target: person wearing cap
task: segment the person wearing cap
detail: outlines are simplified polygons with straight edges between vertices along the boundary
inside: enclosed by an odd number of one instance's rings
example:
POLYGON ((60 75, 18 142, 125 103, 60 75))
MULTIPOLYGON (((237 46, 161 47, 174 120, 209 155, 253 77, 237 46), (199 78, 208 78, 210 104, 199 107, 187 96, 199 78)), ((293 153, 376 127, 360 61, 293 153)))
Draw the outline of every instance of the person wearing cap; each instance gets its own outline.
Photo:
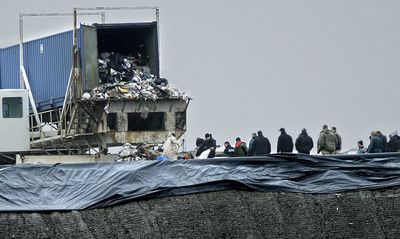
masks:
POLYGON ((364 147, 363 142, 364 141, 360 140, 356 143, 358 144, 358 149, 356 154, 365 154, 367 151, 368 150, 364 147))
POLYGON ((383 150, 383 142, 381 138, 379 136, 377 132, 378 131, 372 131, 371 134, 370 143, 367 150, 368 153, 381 153, 383 150))
POLYGON ((235 155, 235 150, 227 140, 224 144, 225 148, 223 153, 228 156, 230 157, 234 157, 235 155))
POLYGON ((312 138, 308 135, 306 130, 307 129, 303 128, 300 134, 296 140, 295 144, 296 150, 299 152, 297 153, 309 154, 314 145, 313 142, 312 138))
POLYGON ((252 151, 248 153, 250 154, 249 155, 259 156, 260 155, 265 155, 270 154, 271 150, 271 145, 268 139, 269 138, 264 137, 262 132, 260 129, 257 133, 257 137, 255 139, 253 143, 252 151))
POLYGON ((196 156, 198 156, 203 152, 209 149, 210 149, 210 152, 207 158, 214 158, 215 156, 216 145, 216 141, 212 136, 210 133, 206 133, 205 136, 205 141, 200 145, 197 154, 196 152, 196 156))
POLYGON ((330 155, 335 153, 337 144, 337 139, 335 135, 330 131, 327 125, 323 125, 323 128, 319 136, 317 147, 317 153, 320 153, 320 151, 322 155, 330 155))
POLYGON ((389 135, 388 150, 388 152, 400 152, 400 136, 398 136, 398 132, 399 131, 395 130, 389 135))
POLYGON ((170 159, 177 159, 179 146, 180 145, 177 139, 176 138, 174 133, 170 132, 169 134, 168 132, 168 137, 166 141, 164 142, 163 147, 163 154, 170 159))
POLYGON ((277 149, 277 153, 292 153, 293 149, 293 141, 291 136, 287 134, 284 128, 280 128, 279 130, 281 133, 281 134, 278 138, 277 149))
POLYGON ((336 127, 332 126, 334 127, 331 127, 331 130, 334 135, 335 133, 336 139, 337 137, 337 142, 335 154, 339 154, 341 150, 342 146, 342 140, 341 136, 337 133, 337 131, 336 127))

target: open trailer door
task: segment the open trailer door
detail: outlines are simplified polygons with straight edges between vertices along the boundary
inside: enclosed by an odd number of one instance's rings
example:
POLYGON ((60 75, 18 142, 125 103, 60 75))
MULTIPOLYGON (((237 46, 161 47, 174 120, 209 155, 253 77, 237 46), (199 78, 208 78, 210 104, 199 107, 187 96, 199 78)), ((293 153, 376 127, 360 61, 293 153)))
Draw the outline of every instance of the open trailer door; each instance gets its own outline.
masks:
POLYGON ((97 34, 97 30, 95 27, 81 24, 80 28, 81 52, 82 71, 83 89, 85 91, 90 91, 98 85, 99 74, 98 61, 98 49, 97 34))

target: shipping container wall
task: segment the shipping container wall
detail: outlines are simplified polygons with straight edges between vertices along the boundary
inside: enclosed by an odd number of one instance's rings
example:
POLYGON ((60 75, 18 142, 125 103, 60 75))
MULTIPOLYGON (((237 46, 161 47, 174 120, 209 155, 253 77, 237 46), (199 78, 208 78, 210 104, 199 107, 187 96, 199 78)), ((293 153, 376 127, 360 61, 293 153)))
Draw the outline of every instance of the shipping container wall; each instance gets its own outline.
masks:
MULTIPOLYGON (((58 107, 62 105, 63 99, 67 85, 72 63, 72 31, 69 31, 24 43, 24 64, 31 87, 34 98, 39 110, 43 110, 54 107, 58 107)), ((19 67, 19 46, 15 45, 1 50, 0 58, 0 85, 2 89, 7 89, 20 88, 19 67)))
POLYGON ((81 25, 79 30, 78 39, 80 47, 81 73, 82 79, 82 86, 84 91, 89 91, 98 86, 99 82, 98 54, 97 38, 97 30, 94 26, 81 25))
POLYGON ((39 108, 50 106, 61 106, 63 101, 72 65, 72 32, 70 31, 29 42, 24 49, 24 64, 32 90, 33 95, 39 108))
POLYGON ((0 84, 2 89, 19 89, 20 87, 19 74, 19 49, 17 45, 11 47, 5 48, 1 50, 0 61, 1 65, 0 66, 0 84))

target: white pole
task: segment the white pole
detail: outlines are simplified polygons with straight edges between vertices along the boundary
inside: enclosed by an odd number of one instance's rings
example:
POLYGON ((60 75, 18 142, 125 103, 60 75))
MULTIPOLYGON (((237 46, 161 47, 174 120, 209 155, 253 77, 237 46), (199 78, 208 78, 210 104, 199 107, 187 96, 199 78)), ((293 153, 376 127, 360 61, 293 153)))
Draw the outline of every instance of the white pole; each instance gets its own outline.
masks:
MULTIPOLYGON (((20 39, 19 48, 20 57, 19 61, 20 65, 20 69, 24 66, 23 51, 23 16, 21 13, 19 16, 20 39)), ((24 81, 22 77, 22 73, 20 70, 20 89, 24 89, 24 81)))
POLYGON ((31 90, 30 86, 24 66, 21 66, 20 69, 25 86, 28 91, 29 98, 30 102, 35 118, 37 125, 38 125, 41 137, 42 139, 43 134, 41 126, 41 122, 39 118, 36 106, 31 90))
POLYGON ((161 53, 160 46, 160 30, 159 13, 159 9, 157 8, 155 9, 156 13, 156 20, 157 34, 156 32, 157 36, 157 45, 158 53, 157 51, 158 55, 158 68, 159 72, 158 73, 158 77, 161 77, 161 73, 160 62, 161 56, 160 51, 161 53))

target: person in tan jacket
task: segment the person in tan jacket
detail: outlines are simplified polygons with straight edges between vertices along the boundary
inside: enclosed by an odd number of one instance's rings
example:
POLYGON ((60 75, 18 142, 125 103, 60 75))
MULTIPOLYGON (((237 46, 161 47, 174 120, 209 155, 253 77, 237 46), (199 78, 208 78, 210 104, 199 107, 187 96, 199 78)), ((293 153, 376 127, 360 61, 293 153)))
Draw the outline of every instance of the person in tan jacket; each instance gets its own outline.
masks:
POLYGON ((330 155, 335 153, 338 142, 337 143, 337 138, 334 133, 332 133, 329 129, 327 125, 324 125, 322 130, 319 136, 317 147, 317 153, 320 153, 320 151, 322 155, 330 155))

